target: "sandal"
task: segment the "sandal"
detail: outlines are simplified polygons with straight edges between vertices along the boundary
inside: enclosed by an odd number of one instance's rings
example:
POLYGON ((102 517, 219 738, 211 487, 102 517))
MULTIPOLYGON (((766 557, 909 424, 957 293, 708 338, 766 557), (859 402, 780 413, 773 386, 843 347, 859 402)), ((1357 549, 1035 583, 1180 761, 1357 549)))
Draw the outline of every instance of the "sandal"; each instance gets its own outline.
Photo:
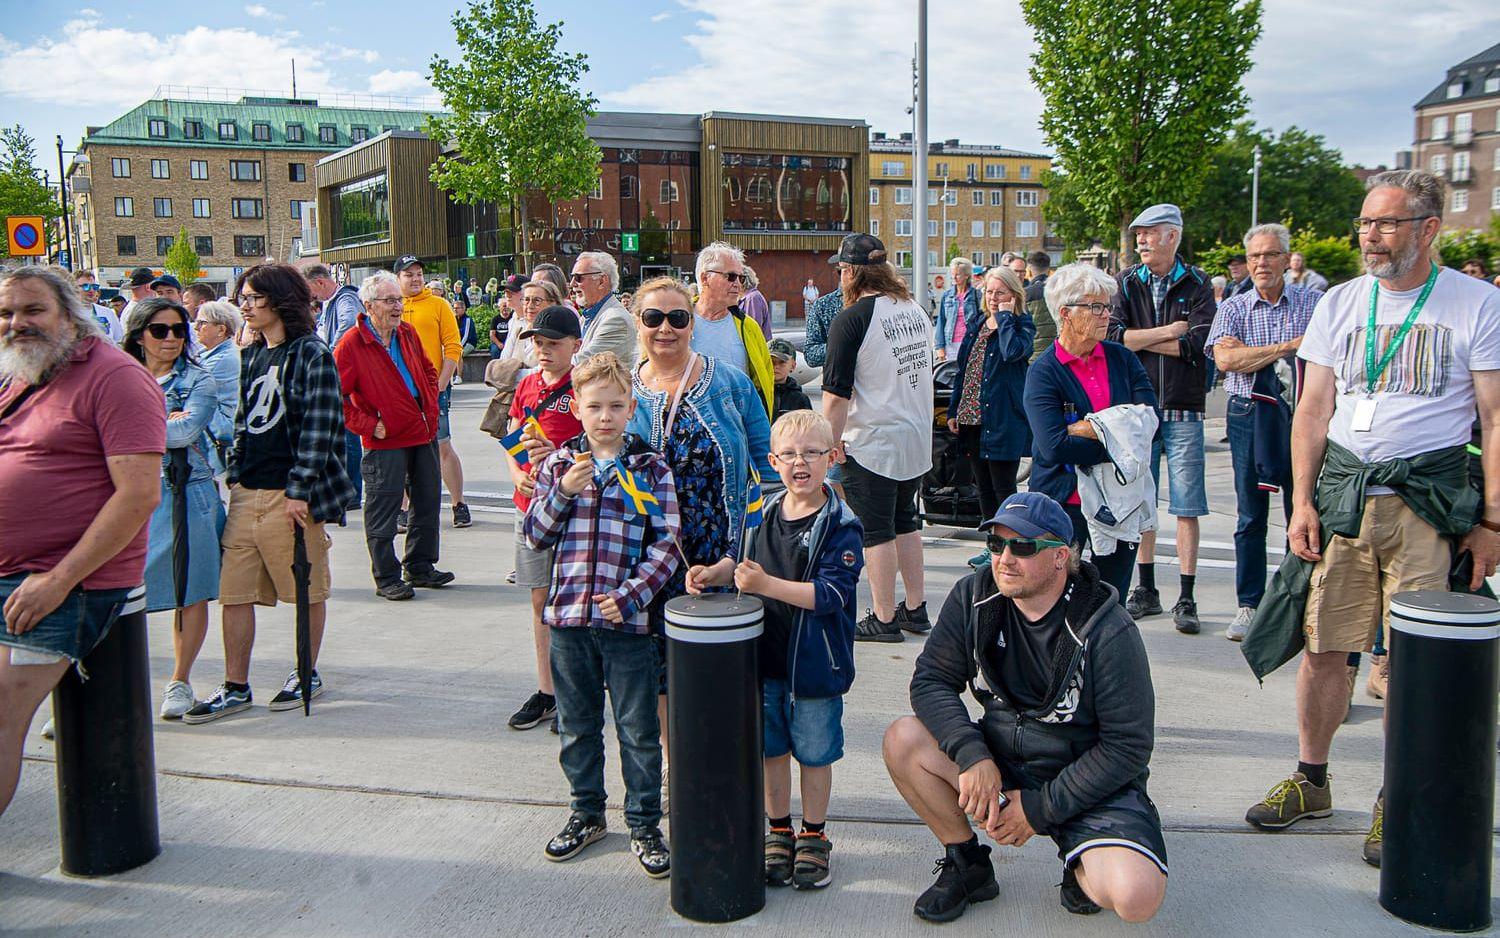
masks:
POLYGON ((765 876, 767 885, 778 887, 789 885, 792 881, 795 838, 791 829, 780 829, 772 828, 765 838, 764 853, 765 876))
POLYGON ((793 881, 795 888, 801 890, 825 888, 831 881, 830 857, 832 846, 826 835, 822 832, 814 833, 804 831, 797 835, 793 881))

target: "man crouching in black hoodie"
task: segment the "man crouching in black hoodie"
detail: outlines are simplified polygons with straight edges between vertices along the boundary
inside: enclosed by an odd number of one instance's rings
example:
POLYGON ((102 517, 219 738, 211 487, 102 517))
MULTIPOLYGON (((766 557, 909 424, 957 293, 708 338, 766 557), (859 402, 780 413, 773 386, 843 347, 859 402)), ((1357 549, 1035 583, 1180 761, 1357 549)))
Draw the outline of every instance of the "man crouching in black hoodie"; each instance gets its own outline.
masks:
POLYGON ((1150 920, 1164 900, 1167 860, 1159 816, 1145 789, 1154 734, 1154 696, 1146 653, 1134 622, 1091 564, 1081 564, 1071 547, 1071 522, 1060 504, 1039 493, 1017 493, 981 528, 989 530, 990 572, 969 575, 954 586, 916 664, 909 691, 915 715, 896 720, 884 736, 884 758, 895 786, 946 848, 935 884, 918 898, 913 912, 926 921, 956 920, 972 903, 999 895, 988 846, 979 845, 970 817, 998 844, 1019 847, 1037 832, 1051 836, 1064 863, 1061 900, 1067 911, 1088 915, 1107 907, 1131 923, 1150 920), (984 707, 979 724, 972 721, 961 696, 966 687, 984 707))

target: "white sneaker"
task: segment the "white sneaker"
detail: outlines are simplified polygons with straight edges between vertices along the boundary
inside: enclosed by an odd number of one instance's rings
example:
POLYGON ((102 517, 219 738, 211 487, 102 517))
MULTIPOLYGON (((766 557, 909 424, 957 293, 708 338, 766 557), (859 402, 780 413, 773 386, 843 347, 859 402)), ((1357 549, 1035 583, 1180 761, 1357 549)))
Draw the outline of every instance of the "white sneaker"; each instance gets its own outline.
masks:
POLYGON ((1235 617, 1224 633, 1224 637, 1231 641, 1240 642, 1247 634, 1255 613, 1255 609, 1248 607, 1239 607, 1235 617))
POLYGON ((180 720, 195 704, 195 699, 190 683, 179 681, 171 681, 166 686, 160 711, 160 717, 164 720, 180 720))

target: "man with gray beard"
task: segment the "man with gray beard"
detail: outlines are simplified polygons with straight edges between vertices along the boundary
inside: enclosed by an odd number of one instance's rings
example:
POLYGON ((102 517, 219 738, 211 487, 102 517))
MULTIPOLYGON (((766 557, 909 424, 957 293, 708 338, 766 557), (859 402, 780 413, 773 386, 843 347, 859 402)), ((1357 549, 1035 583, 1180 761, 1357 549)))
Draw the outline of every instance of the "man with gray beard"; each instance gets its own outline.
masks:
POLYGON ((37 708, 72 663, 80 662, 103 640, 131 593, 142 587, 147 545, 146 525, 160 498, 160 464, 167 440, 162 392, 145 368, 106 339, 80 300, 69 275, 57 267, 0 268, 0 532, 0 600, 5 629, 0 630, 0 813, 8 806, 18 783, 23 737, 37 708))
MULTIPOLYGON (((1316 305, 1297 355, 1307 366, 1292 431, 1293 511, 1287 528, 1290 549, 1241 647, 1258 676, 1282 664, 1300 629, 1306 644, 1297 679, 1298 769, 1246 813, 1250 825, 1277 831, 1306 818, 1332 814, 1328 751, 1350 703, 1348 653, 1370 651, 1379 625, 1388 620, 1390 596, 1409 590, 1448 590, 1455 551, 1472 554, 1472 577, 1458 587, 1477 590, 1500 560, 1500 440, 1495 439, 1500 400, 1500 293, 1483 283, 1432 262, 1432 244, 1442 226, 1444 184, 1422 171, 1392 171, 1372 176, 1356 227, 1367 275, 1332 288, 1316 305), (1483 496, 1469 480, 1468 444, 1477 403, 1482 431, 1483 496)), ((1374 866, 1381 862, 1384 797, 1377 800, 1363 858, 1374 866)), ((1430 797, 1448 795, 1437 786, 1430 797)))

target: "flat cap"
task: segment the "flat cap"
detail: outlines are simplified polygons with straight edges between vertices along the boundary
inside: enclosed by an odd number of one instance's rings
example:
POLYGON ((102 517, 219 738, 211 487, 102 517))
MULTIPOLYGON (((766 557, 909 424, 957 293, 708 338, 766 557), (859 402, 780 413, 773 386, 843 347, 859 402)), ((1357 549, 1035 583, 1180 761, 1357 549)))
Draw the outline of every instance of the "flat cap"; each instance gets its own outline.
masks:
POLYGON ((1130 224, 1130 228, 1150 227, 1161 224, 1170 224, 1183 227, 1183 220, 1180 208, 1174 204, 1163 203, 1151 206, 1140 213, 1130 224))

